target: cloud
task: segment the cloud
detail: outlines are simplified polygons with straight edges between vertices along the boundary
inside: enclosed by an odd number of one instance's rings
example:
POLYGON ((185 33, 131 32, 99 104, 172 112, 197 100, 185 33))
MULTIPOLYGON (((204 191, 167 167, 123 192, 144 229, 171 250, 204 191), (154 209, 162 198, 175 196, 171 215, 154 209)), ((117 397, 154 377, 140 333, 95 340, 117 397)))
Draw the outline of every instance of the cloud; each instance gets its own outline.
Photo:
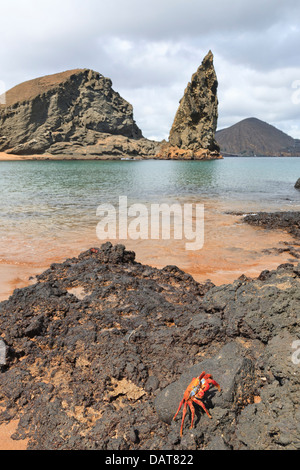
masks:
POLYGON ((219 83, 219 128, 226 127, 245 117, 254 116, 278 126, 295 137, 299 136, 299 105, 292 102, 293 92, 292 83, 300 79, 299 45, 300 41, 300 4, 299 0, 215 0, 211 2, 200 0, 153 0, 141 4, 140 0, 111 0, 107 2, 103 0, 26 0, 12 0, 1 5, 1 31, 2 47, 0 52, 1 72, 0 80, 5 83, 7 89, 23 81, 39 76, 73 68, 91 68, 112 79, 114 88, 134 105, 135 117, 145 136, 159 139, 167 137, 181 97, 188 82, 210 48, 213 52, 219 83))

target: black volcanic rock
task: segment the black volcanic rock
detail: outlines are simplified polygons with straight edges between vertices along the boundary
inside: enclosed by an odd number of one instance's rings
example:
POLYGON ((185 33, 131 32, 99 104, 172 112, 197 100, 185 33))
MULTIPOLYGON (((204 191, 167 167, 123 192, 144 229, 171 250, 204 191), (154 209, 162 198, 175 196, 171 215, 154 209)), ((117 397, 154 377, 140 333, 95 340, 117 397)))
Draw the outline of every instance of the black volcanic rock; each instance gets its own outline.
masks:
POLYGON ((250 225, 259 226, 271 230, 278 229, 286 231, 298 239, 300 238, 300 211, 282 211, 280 212, 259 212, 255 214, 249 214, 245 215, 242 220, 250 225))
POLYGON ((220 130, 216 132, 216 137, 221 149, 221 153, 246 156, 300 156, 300 141, 291 137, 273 126, 256 118, 248 118, 228 128, 220 130))
POLYGON ((132 105, 122 98, 118 93, 113 90, 111 80, 96 72, 86 69, 78 69, 43 77, 25 82, 6 92, 6 104, 0 107, 0 150, 7 153, 23 155, 38 154, 65 154, 106 155, 119 156, 127 152, 128 155, 142 155, 155 154, 155 143, 143 138, 142 133, 134 121, 132 105))
POLYGON ((195 449, 276 449, 299 450, 299 366, 293 358, 293 344, 299 337, 300 266, 285 265, 257 279, 242 278, 229 285, 215 287, 209 282, 200 285, 189 275, 174 266, 157 269, 137 263, 133 252, 129 252, 121 245, 113 246, 109 242, 99 249, 94 248, 61 264, 54 264, 39 277, 35 285, 16 290, 8 300, 0 304, 0 338, 10 352, 0 372, 0 424, 21 418, 14 438, 28 438, 30 449, 176 450, 195 449), (197 407, 194 430, 189 430, 190 417, 187 413, 182 439, 179 434, 181 413, 176 421, 172 421, 182 395, 192 376, 199 374, 203 371, 212 373, 221 386, 221 393, 213 389, 206 394, 204 401, 212 416, 211 420, 197 407))

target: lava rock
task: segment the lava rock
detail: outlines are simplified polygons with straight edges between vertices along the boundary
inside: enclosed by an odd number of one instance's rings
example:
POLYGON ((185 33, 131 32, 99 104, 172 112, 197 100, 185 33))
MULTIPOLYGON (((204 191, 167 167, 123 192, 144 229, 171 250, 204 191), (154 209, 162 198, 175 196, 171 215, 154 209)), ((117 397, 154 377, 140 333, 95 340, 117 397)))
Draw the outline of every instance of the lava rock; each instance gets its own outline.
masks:
POLYGON ((53 265, 37 277, 35 284, 15 291, 9 299, 0 303, 0 330, 2 363, 4 355, 6 363, 0 367, 0 424, 15 420, 20 420, 14 438, 28 439, 28 449, 92 450, 141 450, 145 449, 176 450, 227 448, 234 450, 245 449, 299 449, 299 418, 298 403, 299 379, 297 353, 293 347, 299 340, 300 266, 285 264, 254 279, 243 277, 229 285, 215 286, 209 281, 200 284, 174 265, 159 270, 136 262, 135 255, 123 246, 106 243, 101 247, 88 250, 76 257, 53 265), (181 414, 173 421, 184 392, 193 377, 199 376, 202 371, 212 374, 223 390, 211 388, 204 397, 204 403, 211 412, 212 420, 197 406, 194 430, 188 430, 190 422, 187 414, 182 438, 179 433, 181 414))

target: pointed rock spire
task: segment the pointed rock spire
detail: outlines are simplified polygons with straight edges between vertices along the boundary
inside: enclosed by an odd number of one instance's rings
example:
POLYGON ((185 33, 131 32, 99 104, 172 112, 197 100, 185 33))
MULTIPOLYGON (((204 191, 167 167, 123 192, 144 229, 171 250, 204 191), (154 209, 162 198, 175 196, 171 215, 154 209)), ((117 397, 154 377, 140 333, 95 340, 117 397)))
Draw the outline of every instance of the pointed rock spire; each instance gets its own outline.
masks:
POLYGON ((213 61, 213 53, 209 51, 199 68, 193 75, 185 90, 183 98, 182 98, 171 129, 169 137, 169 143, 162 147, 162 153, 168 152, 171 158, 177 157, 190 159, 207 158, 220 158, 219 153, 220 149, 215 139, 215 133, 217 128, 218 114, 218 100, 217 93, 218 83, 213 61))
POLYGON ((208 149, 212 151, 219 150, 218 145, 215 140, 215 133, 217 128, 218 112, 218 102, 217 93, 218 83, 216 74, 213 63, 213 55, 210 50, 197 71, 192 77, 191 81, 187 86, 175 117, 173 125, 170 132, 169 140, 170 144, 184 149, 188 149, 196 151, 200 148, 208 149))

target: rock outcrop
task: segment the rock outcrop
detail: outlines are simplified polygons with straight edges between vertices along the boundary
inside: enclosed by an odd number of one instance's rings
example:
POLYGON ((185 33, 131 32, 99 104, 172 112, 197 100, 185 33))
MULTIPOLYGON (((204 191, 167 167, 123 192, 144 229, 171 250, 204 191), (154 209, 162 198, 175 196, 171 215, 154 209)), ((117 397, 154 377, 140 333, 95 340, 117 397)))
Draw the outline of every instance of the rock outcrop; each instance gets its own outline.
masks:
POLYGON ((187 86, 175 117, 169 136, 169 142, 164 144, 161 148, 158 157, 163 158, 208 159, 215 158, 220 158, 220 149, 215 139, 218 117, 218 100, 217 93, 218 83, 213 61, 213 55, 210 50, 197 71, 192 77, 191 81, 187 86))
POLYGON ((200 285, 189 275, 174 266, 157 269, 135 262, 135 254, 121 245, 107 243, 98 249, 94 248, 60 264, 54 264, 37 278, 36 284, 17 290, 7 301, 0 303, 0 338, 7 348, 5 364, 0 369, 0 424, 21 418, 14 439, 29 439, 28 449, 85 450, 164 450, 299 450, 299 325, 300 265, 286 264, 273 271, 264 271, 256 280, 242 276, 232 284, 215 287, 210 281, 200 285), (184 392, 191 379, 203 371, 212 374, 221 387, 221 393, 212 388, 203 399, 212 416, 210 420, 200 407, 196 407, 194 429, 190 430, 190 415, 186 416, 182 438, 180 434, 181 413, 176 421, 172 420, 184 392))
POLYGON ((81 154, 85 156, 132 156, 139 155, 144 156, 155 155, 158 143, 143 138, 142 133, 134 121, 132 105, 122 98, 118 93, 113 90, 111 80, 96 72, 86 69, 78 69, 48 76, 22 83, 6 93, 6 103, 0 107, 0 151, 19 155, 46 154, 60 155, 81 154))

